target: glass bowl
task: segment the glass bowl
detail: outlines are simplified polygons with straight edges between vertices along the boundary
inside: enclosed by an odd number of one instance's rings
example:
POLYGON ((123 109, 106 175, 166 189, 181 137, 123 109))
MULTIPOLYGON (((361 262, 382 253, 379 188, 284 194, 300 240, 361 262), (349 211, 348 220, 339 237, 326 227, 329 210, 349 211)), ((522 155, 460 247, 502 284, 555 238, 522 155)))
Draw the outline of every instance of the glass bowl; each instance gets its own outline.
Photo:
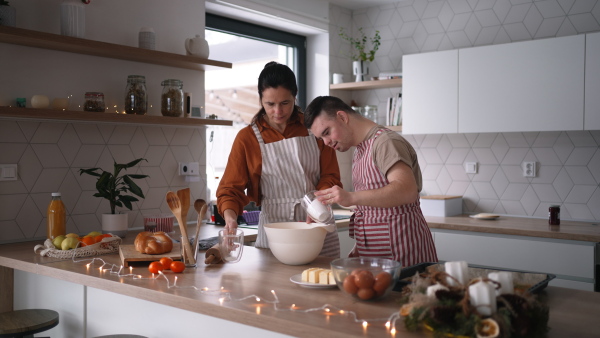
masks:
POLYGON ((337 259, 331 262, 331 268, 337 285, 340 290, 346 294, 360 300, 377 300, 385 297, 390 293, 399 277, 402 268, 401 263, 390 259, 380 258, 361 257, 359 258, 343 258, 337 259))

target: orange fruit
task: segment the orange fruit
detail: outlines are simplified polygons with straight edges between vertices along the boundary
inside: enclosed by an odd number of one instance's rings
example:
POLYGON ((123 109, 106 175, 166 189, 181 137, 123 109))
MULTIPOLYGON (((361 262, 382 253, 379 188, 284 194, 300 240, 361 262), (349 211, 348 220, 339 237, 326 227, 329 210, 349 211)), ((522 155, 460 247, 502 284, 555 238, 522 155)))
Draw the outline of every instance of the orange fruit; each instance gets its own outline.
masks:
POLYGON ((95 238, 92 236, 84 236, 84 237, 80 239, 81 244, 82 242, 81 246, 85 246, 95 244, 95 238))
POLYGON ((165 270, 169 270, 172 262, 174 261, 171 258, 167 257, 162 257, 160 260, 161 263, 165 269, 165 270))

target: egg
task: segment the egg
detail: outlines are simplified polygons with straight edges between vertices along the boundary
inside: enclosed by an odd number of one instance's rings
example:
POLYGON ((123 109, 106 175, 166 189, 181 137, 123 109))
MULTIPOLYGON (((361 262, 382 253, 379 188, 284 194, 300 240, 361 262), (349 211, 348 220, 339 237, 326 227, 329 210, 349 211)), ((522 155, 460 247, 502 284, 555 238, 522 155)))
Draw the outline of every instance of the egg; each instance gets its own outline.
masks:
POLYGON ((363 300, 368 300, 374 297, 376 293, 375 293, 374 289, 370 288, 361 288, 357 290, 357 297, 363 300))
POLYGON ((343 289, 348 293, 353 295, 357 293, 358 289, 358 288, 355 283, 355 277, 354 275, 350 275, 346 277, 343 282, 343 289))
POLYGON ((366 288, 372 288, 375 282, 375 279, 370 271, 364 270, 356 275, 355 276, 355 282, 357 287, 361 289, 366 288))

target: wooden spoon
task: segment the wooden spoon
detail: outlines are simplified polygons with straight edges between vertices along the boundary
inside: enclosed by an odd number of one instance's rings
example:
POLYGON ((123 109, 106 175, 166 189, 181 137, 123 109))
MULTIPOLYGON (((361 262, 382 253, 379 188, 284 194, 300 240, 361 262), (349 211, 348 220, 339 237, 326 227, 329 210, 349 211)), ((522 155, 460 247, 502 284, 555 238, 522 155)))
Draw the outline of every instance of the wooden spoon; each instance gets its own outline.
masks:
POLYGON ((180 201, 181 205, 181 216, 183 220, 185 225, 187 226, 187 217, 190 206, 190 190, 189 188, 185 188, 177 191, 177 195, 180 201))
POLYGON ((199 232, 202 221, 203 218, 206 212, 207 206, 206 202, 202 199, 197 199, 194 203, 194 208, 197 212, 198 213, 197 224, 195 232, 194 241, 194 247, 193 245, 194 251, 198 245, 199 241, 199 232))
POLYGON ((178 222, 182 236, 182 245, 184 245, 184 254, 187 253, 189 260, 192 264, 195 264, 195 261, 187 233, 187 229, 185 223, 183 223, 181 211, 182 211, 181 203, 178 196, 174 192, 168 191, 166 196, 166 200, 169 207, 176 218, 178 222))

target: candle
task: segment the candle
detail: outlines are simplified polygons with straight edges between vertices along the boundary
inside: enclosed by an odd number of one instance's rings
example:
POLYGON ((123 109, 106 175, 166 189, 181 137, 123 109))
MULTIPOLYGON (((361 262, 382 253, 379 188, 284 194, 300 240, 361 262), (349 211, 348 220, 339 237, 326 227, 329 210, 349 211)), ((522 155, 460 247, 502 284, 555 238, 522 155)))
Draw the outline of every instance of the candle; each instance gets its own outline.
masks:
POLYGON ((474 306, 481 315, 486 316, 490 316, 496 312, 496 296, 494 284, 480 280, 479 281, 469 286, 468 290, 470 299, 470 303, 474 306))
POLYGON ((498 272, 493 272, 488 274, 488 278, 499 283, 500 283, 500 288, 495 290, 497 295, 505 294, 509 294, 514 292, 513 279, 512 273, 507 271, 500 271, 498 272))
POLYGON ((438 283, 435 284, 427 287, 426 293, 428 297, 432 298, 436 298, 436 297, 435 293, 439 290, 448 290, 448 288, 438 283))
POLYGON ((464 285, 468 282, 468 265, 466 261, 457 261, 453 262, 445 262, 445 270, 447 274, 454 278, 447 278, 449 285, 454 286, 458 286, 457 283, 464 285))

